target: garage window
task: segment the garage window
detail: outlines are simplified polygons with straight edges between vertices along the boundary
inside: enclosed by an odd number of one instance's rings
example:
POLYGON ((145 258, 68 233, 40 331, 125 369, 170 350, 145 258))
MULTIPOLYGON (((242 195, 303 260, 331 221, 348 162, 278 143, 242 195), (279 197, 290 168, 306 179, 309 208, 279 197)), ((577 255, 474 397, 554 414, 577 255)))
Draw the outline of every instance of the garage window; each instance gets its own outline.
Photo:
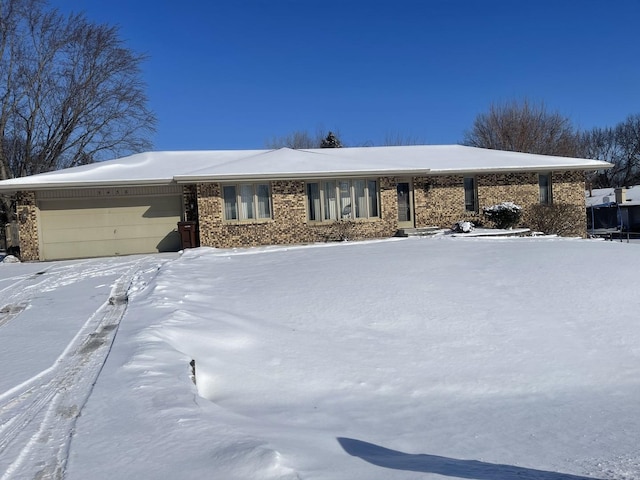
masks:
POLYGON ((246 183, 244 184, 227 185, 223 186, 224 212, 224 216, 225 220, 230 221, 263 220, 271 218, 271 206, 270 189, 268 184, 252 184, 246 183))

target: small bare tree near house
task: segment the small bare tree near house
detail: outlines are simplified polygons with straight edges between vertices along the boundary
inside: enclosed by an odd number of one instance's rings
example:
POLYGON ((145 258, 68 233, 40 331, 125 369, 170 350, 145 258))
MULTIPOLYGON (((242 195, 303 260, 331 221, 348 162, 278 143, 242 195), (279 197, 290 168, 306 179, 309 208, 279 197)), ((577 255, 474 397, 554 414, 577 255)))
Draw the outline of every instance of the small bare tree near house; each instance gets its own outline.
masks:
POLYGON ((492 149, 529 153, 575 157, 578 151, 578 137, 569 119, 556 112, 548 112, 544 104, 533 104, 526 99, 521 101, 512 101, 501 104, 492 104, 488 112, 477 115, 471 130, 465 133, 463 144, 471 146, 492 149))

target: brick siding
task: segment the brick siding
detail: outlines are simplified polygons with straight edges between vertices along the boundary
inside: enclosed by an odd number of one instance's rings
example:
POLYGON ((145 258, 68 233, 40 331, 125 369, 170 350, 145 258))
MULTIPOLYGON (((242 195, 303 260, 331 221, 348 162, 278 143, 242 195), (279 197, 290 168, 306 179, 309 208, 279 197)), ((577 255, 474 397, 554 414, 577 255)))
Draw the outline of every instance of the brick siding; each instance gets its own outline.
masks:
POLYGON ((18 192, 16 200, 19 230, 20 248, 20 256, 23 261, 33 261, 41 259, 39 253, 38 219, 38 213, 36 205, 36 197, 35 192, 18 192))
MULTIPOLYGON (((270 183, 272 196, 272 219, 268 221, 233 223, 223 221, 223 206, 220 183, 197 185, 201 245, 212 246, 221 248, 317 242, 340 239, 346 237, 353 240, 390 237, 397 232, 397 206, 396 187, 399 177, 380 177, 379 182, 380 218, 333 223, 308 222, 304 181, 274 181, 270 183)), ((514 202, 524 208, 523 226, 526 226, 527 207, 539 203, 538 173, 510 173, 477 175, 479 213, 466 212, 464 198, 464 176, 433 176, 413 178, 414 207, 416 227, 437 226, 447 228, 462 219, 486 224, 481 212, 484 207, 507 201, 514 202)), ((586 236, 586 222, 584 194, 584 176, 581 171, 573 172, 553 172, 553 202, 574 205, 584 219, 584 223, 578 224, 572 234, 586 236)))
POLYGON ((232 223, 223 221, 223 202, 221 196, 221 184, 198 184, 198 210, 200 218, 200 240, 202 245, 224 248, 234 247, 318 242, 337 239, 343 236, 353 239, 378 238, 392 236, 396 230, 397 207, 395 203, 395 184, 387 185, 381 182, 380 194, 387 209, 382 211, 382 218, 373 220, 356 220, 348 222, 331 223, 307 222, 305 183, 301 181, 274 181, 270 183, 272 198, 272 219, 267 221, 232 223))
MULTIPOLYGON (((235 247, 319 242, 348 238, 354 240, 391 237, 396 233, 398 216, 396 185, 401 179, 397 177, 379 177, 378 181, 380 208, 380 218, 333 223, 311 222, 307 221, 306 187, 303 181, 274 181, 270 182, 272 197, 272 219, 265 221, 234 223, 224 222, 221 184, 211 183, 184 186, 183 199, 187 218, 199 217, 200 245, 224 248, 235 247)), ((414 212, 416 227, 437 226, 447 228, 461 220, 485 222, 481 214, 465 211, 463 175, 413 177, 414 212)), ((479 213, 484 207, 510 200, 524 208, 522 225, 527 225, 527 208, 539 202, 538 174, 534 173, 512 173, 476 175, 479 213)), ((586 222, 584 190, 584 174, 580 171, 552 172, 552 202, 572 205, 582 222, 577 223, 572 235, 586 236, 586 222)), ((38 215, 35 192, 19 192, 17 198, 21 255, 23 260, 39 260, 38 215)))
MULTIPOLYGON (((416 225, 421 226, 437 225, 443 227, 449 227, 458 221, 465 220, 489 226, 482 214, 482 208, 508 201, 523 207, 522 226, 528 226, 528 208, 539 203, 538 173, 527 173, 494 174, 476 175, 478 199, 478 213, 465 211, 464 194, 464 176, 434 176, 414 179, 414 194, 416 225)), ((570 234, 585 237, 586 233, 586 208, 584 194, 584 173, 580 171, 552 172, 552 193, 553 203, 573 205, 576 210, 576 218, 583 219, 570 234)))

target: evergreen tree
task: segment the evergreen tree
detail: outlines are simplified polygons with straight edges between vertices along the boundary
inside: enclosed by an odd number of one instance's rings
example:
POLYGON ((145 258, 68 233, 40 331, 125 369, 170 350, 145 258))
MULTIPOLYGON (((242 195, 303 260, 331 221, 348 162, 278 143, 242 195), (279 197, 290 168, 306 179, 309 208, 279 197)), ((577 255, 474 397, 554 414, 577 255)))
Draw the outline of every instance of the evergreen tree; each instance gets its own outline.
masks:
POLYGON ((341 148, 342 144, 338 138, 332 133, 334 132, 329 132, 326 138, 322 140, 321 147, 322 148, 341 148))

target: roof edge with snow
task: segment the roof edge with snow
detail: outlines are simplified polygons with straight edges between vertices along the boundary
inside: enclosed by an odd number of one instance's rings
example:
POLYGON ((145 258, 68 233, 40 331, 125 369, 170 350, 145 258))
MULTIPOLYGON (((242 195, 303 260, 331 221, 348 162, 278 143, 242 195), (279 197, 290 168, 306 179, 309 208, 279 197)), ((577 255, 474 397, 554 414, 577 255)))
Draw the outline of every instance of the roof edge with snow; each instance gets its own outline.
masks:
POLYGON ((612 164, 597 160, 532 154, 494 150, 458 145, 414 145, 404 146, 296 150, 285 148, 274 150, 232 150, 148 152, 47 173, 0 181, 0 191, 7 192, 38 190, 124 186, 157 186, 198 182, 274 180, 286 180, 378 176, 456 175, 467 174, 564 171, 571 170, 599 170, 611 168, 612 164))
POLYGON ((430 169, 410 169, 408 170, 353 170, 322 172, 301 172, 289 173, 285 172, 281 173, 234 174, 200 175, 175 175, 174 180, 179 184, 183 184, 197 182, 232 181, 239 180, 296 180, 329 178, 344 178, 392 175, 397 176, 420 175, 425 175, 431 173, 430 169))
MULTIPOLYGON (((11 186, 12 185, 4 185, 0 181, 0 191, 7 192, 11 192, 37 190, 52 190, 66 188, 87 188, 128 187, 139 187, 162 186, 174 185, 177 183, 172 179, 168 180, 164 179, 156 179, 154 180, 114 180, 98 182, 91 182, 55 181, 46 183, 29 183, 25 182, 11 186)), ((19 177, 22 178, 30 178, 28 177, 19 177)))

